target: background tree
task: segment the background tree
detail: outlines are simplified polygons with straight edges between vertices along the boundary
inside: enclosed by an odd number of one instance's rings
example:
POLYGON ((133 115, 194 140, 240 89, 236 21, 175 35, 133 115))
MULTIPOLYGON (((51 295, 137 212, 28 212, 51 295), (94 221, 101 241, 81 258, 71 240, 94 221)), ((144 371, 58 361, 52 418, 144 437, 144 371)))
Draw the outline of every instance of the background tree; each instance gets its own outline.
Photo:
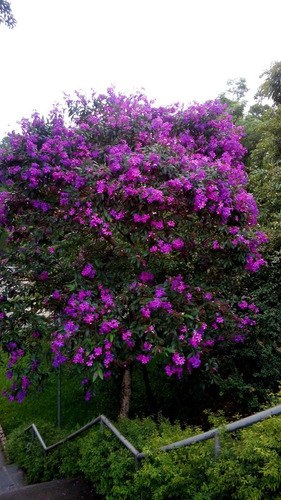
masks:
POLYGON ((10 2, 6 0, 0 0, 0 24, 3 24, 10 28, 14 28, 16 24, 16 20, 13 15, 10 2))
POLYGON ((281 105, 281 61, 277 62, 274 62, 271 66, 269 70, 267 70, 260 75, 260 78, 265 78, 264 82, 260 86, 256 94, 256 98, 261 100, 265 98, 272 99, 275 106, 281 105))
POLYGON ((281 62, 276 62, 261 76, 265 78, 256 95, 258 99, 268 99, 271 104, 264 105, 260 102, 252 106, 245 118, 246 143, 249 150, 246 162, 248 171, 249 189, 253 193, 259 207, 259 226, 269 236, 269 242, 265 254, 268 265, 261 270, 257 279, 246 279, 244 286, 255 299, 260 311, 258 330, 259 346, 249 348, 248 353, 244 352, 245 358, 241 357, 241 362, 248 367, 248 374, 243 373, 244 380, 250 382, 257 392, 267 387, 276 392, 280 383, 281 361, 280 350, 281 344, 280 289, 281 269, 280 265, 281 193, 280 171, 281 163, 281 97, 280 76, 281 62), (247 144, 247 135, 249 139, 247 144))
POLYGON ((240 78, 228 80, 227 83, 227 90, 219 95, 218 98, 222 104, 227 104, 228 108, 232 110, 233 121, 237 125, 243 124, 243 119, 247 101, 244 99, 248 91, 247 83, 245 78, 240 77, 240 78))

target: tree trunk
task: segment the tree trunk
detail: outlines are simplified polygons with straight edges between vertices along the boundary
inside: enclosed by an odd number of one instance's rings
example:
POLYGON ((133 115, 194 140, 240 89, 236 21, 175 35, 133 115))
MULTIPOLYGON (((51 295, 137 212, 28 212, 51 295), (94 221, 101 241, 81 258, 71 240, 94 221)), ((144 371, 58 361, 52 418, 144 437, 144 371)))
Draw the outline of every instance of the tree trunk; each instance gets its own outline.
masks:
POLYGON ((119 416, 121 418, 127 418, 129 413, 130 406, 131 392, 131 373, 130 366, 129 368, 128 366, 124 368, 122 386, 121 406, 119 416))

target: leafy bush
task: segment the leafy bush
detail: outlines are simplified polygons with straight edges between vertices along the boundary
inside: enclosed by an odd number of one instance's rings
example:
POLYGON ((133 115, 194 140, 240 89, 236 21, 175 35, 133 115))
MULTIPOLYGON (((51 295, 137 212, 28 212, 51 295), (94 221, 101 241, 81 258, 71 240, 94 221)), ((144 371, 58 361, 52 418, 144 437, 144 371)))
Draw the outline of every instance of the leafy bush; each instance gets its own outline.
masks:
MULTIPOLYGON (((147 457, 142 461, 140 468, 136 466, 134 458, 108 429, 104 428, 102 436, 100 428, 93 428, 87 435, 52 452, 45 458, 43 453, 36 443, 31 443, 27 436, 21 434, 21 428, 12 434, 8 442, 7 449, 10 459, 19 464, 27 473, 28 481, 43 481, 55 478, 77 476, 82 475, 93 483, 95 490, 109 500, 138 498, 142 500, 188 499, 203 500, 227 500, 231 498, 241 500, 268 500, 281 497, 281 417, 272 418, 231 435, 223 431, 222 418, 209 415, 210 422, 215 426, 222 426, 220 438, 222 448, 218 459, 214 455, 214 441, 210 440, 187 447, 165 452, 159 450, 160 446, 178 441, 200 432, 199 428, 186 427, 183 431, 179 424, 171 425, 168 420, 161 418, 157 423, 151 419, 121 420, 116 424, 121 433, 140 451, 147 453, 147 457)), ((61 438, 61 433, 51 431, 54 440, 61 438)), ((50 436, 51 427, 44 425, 42 430, 50 436)))
MULTIPOLYGON (((27 426, 22 426, 11 433, 7 442, 5 451, 10 462, 15 462, 25 472, 27 482, 32 483, 47 481, 54 479, 65 478, 71 478, 79 475, 79 469, 77 465, 77 455, 79 452, 79 445, 78 441, 69 442, 46 455, 43 449, 36 438, 33 442, 31 436, 31 432, 24 432, 27 426)), ((38 428, 47 445, 58 441, 64 437, 64 433, 58 430, 54 430, 54 427, 44 422, 38 422, 38 428)))

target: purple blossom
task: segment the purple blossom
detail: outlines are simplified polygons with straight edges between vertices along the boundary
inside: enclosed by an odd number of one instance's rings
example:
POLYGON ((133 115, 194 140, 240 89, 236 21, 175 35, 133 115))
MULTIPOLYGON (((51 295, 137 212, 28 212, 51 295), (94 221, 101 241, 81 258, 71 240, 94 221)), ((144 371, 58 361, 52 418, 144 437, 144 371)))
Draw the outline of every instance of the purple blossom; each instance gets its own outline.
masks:
POLYGON ((150 215, 149 214, 143 215, 134 214, 134 221, 137 222, 146 223, 149 218, 150 218, 150 215))
POLYGON ((156 288, 155 292, 155 296, 156 298, 160 298, 166 295, 166 293, 163 287, 160 286, 156 288))
POLYGON ((140 361, 143 364, 147 364, 152 358, 152 357, 148 355, 138 354, 140 355, 136 356, 136 360, 140 361))
POLYGON ((194 347, 198 347, 202 340, 202 334, 195 330, 194 329, 193 334, 191 339, 189 339, 189 343, 194 347))
POLYGON ((150 309, 143 307, 141 309, 142 314, 145 318, 149 318, 151 314, 151 313, 150 309))
POLYGON ((100 334, 103 335, 110 332, 111 330, 116 329, 118 328, 120 324, 116 319, 111 319, 113 320, 108 320, 103 323, 100 327, 100 334))
POLYGON ((184 365, 185 363, 185 357, 179 354, 180 353, 175 353, 172 358, 173 362, 177 365, 184 365))
POLYGON ((88 314, 84 317, 84 321, 89 324, 90 324, 95 320, 95 316, 92 314, 88 314))
POLYGON ((178 250, 184 247, 184 241, 182 239, 178 238, 179 239, 174 240, 172 243, 173 248, 176 250, 178 250))
POLYGON ((143 271, 139 277, 139 280, 143 282, 144 283, 146 283, 153 280, 154 279, 154 275, 152 273, 145 271, 143 271))
POLYGON ((191 356, 187 361, 188 369, 190 372, 192 368, 198 368, 200 366, 201 362, 199 355, 199 354, 194 355, 196 356, 191 356))
POLYGON ((242 309, 244 309, 248 308, 248 302, 247 304, 246 300, 243 300, 242 302, 237 305, 242 309))
POLYGON ((94 352, 95 356, 99 356, 102 355, 102 347, 98 347, 94 349, 94 352))
POLYGON ((162 306, 162 302, 159 298, 155 298, 155 299, 148 303, 147 306, 150 309, 155 310, 161 307, 162 306))
POLYGON ((88 401, 92 398, 92 395, 90 391, 87 391, 85 397, 85 401, 89 402, 88 401))
POLYGON ((90 278, 94 278, 96 273, 96 272, 93 268, 91 264, 87 264, 83 269, 81 273, 83 277, 84 276, 90 278))

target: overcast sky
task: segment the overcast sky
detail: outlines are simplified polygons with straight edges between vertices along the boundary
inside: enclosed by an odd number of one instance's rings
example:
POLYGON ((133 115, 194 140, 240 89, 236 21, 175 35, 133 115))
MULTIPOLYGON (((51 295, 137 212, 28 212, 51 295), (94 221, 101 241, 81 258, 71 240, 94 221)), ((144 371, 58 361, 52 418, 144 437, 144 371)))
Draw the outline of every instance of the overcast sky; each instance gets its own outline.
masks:
POLYGON ((44 115, 55 101, 61 101, 63 92, 86 91, 93 88, 104 93, 107 87, 115 85, 117 89, 126 93, 143 88, 150 99, 155 97, 161 105, 176 102, 201 102, 213 98, 226 89, 226 80, 245 76, 253 94, 260 82, 259 76, 272 62, 281 60, 281 0, 275 0, 61 0, 10 0, 13 12, 19 24, 12 31, 0 24, 1 75, 0 82, 0 137, 16 126, 16 122, 36 109, 44 115))

